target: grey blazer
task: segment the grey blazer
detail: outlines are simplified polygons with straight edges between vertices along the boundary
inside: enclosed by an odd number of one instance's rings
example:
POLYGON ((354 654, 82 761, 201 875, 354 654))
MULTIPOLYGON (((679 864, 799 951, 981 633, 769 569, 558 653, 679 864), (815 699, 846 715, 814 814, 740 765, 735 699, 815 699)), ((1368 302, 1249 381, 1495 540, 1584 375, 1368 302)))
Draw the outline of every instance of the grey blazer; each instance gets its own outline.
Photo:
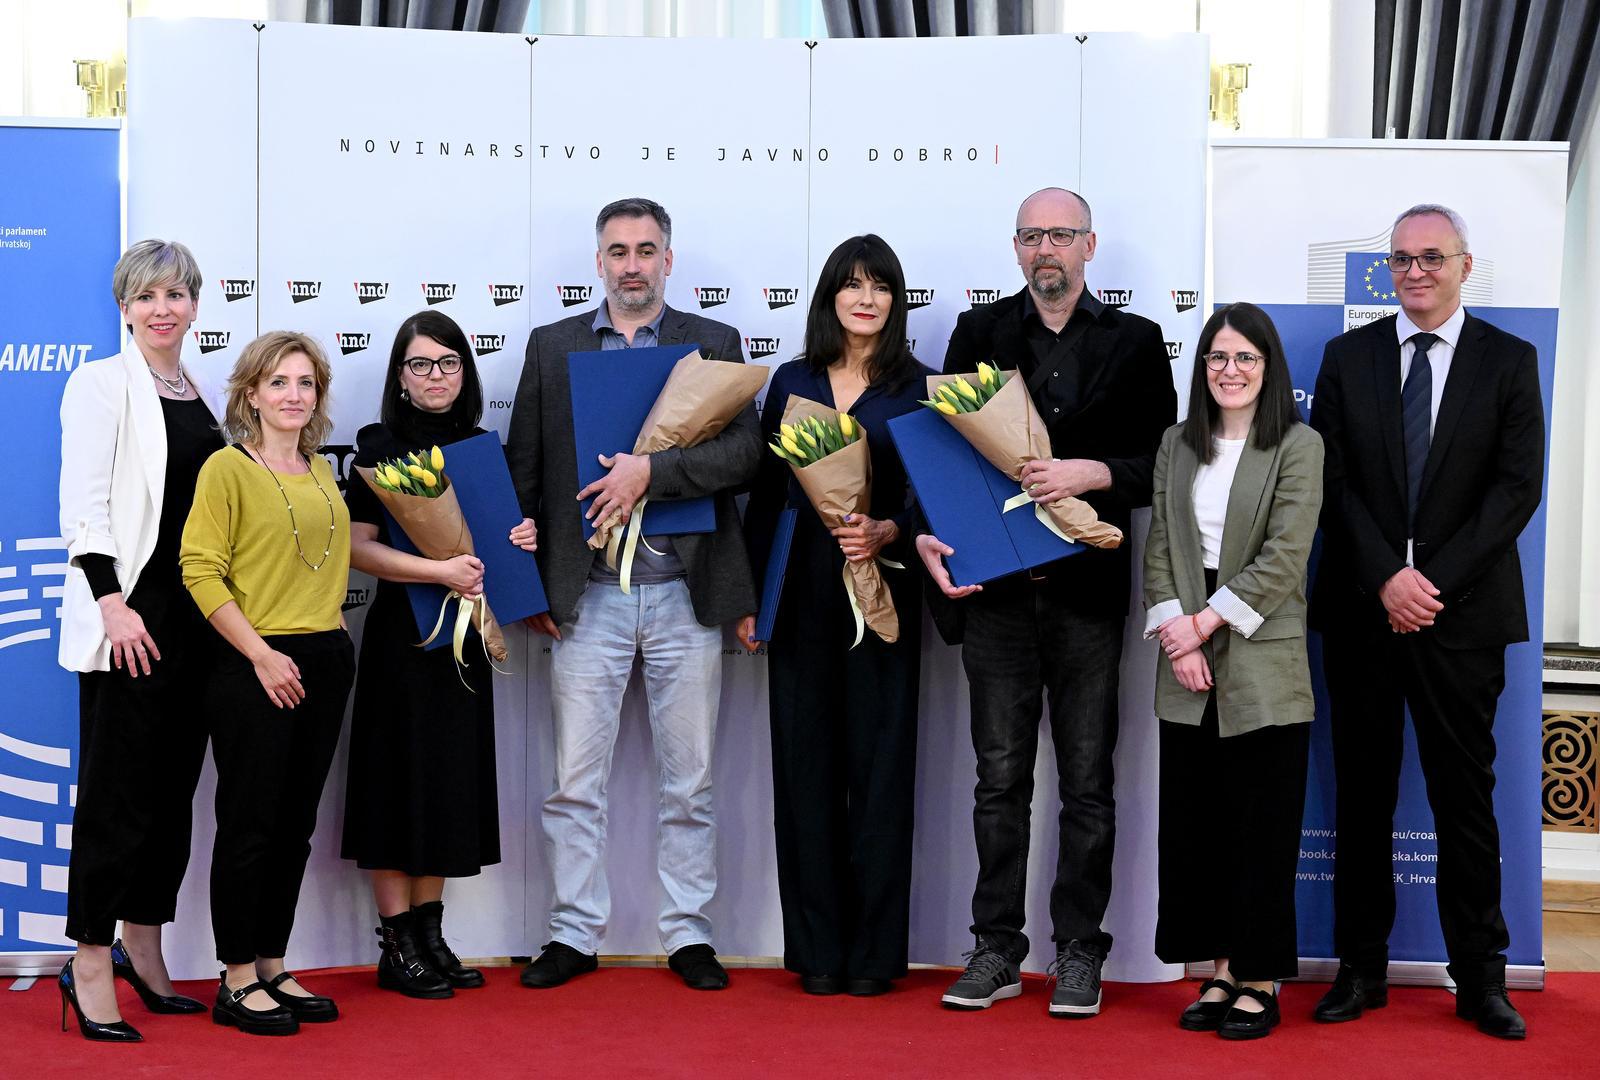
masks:
MULTIPOLYGON (((596 553, 585 544, 581 525, 567 355, 575 351, 598 351, 602 344, 593 329, 594 309, 532 330, 508 431, 507 454, 523 513, 535 521, 538 531, 537 557, 553 619, 559 624, 572 622, 596 553)), ((748 486, 759 466, 761 443, 757 413, 752 404, 714 438, 689 449, 670 449, 650 455, 651 479, 647 494, 654 500, 714 496, 717 525, 715 533, 675 535, 674 547, 683 564, 697 622, 712 627, 754 611, 757 597, 732 493, 748 486)), ((734 327, 667 307, 659 329, 659 345, 696 343, 709 359, 744 362, 740 336, 734 327)))
MULTIPOLYGON (((1156 458, 1152 518, 1145 551, 1144 582, 1148 634, 1173 613, 1195 614, 1209 604, 1230 620, 1204 647, 1211 668, 1221 736, 1226 737, 1270 726, 1310 722, 1314 718, 1305 626, 1307 565, 1323 499, 1323 441, 1308 425, 1296 423, 1276 448, 1264 452, 1246 443, 1230 491, 1219 560, 1217 593, 1207 597, 1201 545, 1191 493, 1199 461, 1181 437, 1182 423, 1166 430, 1156 458)), ((1187 691, 1178 683, 1168 657, 1158 658, 1155 711, 1163 721, 1200 725, 1209 695, 1187 691)))

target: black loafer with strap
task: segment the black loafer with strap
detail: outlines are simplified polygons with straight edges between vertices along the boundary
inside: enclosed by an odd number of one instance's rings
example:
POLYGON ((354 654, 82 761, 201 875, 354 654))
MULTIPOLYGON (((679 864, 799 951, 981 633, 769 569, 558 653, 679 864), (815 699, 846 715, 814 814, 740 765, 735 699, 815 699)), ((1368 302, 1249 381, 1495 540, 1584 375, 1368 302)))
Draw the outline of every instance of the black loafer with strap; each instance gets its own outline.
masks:
POLYGON ((289 993, 280 989, 283 983, 295 977, 290 971, 283 971, 264 986, 268 994, 287 1010, 301 1023, 322 1023, 336 1021, 340 1015, 333 999, 321 995, 302 996, 289 993))
POLYGON ((278 1004, 269 1010, 254 1010, 243 1005, 245 998, 255 991, 260 990, 277 999, 265 984, 258 980, 238 989, 230 989, 226 983, 224 974, 212 1011, 213 1022, 219 1025, 233 1026, 248 1034, 272 1036, 293 1035, 299 1031, 299 1020, 286 1008, 278 1004))
POLYGON ((1241 985, 1238 989, 1235 1006, 1229 1010, 1217 1028, 1220 1038, 1231 1040, 1249 1040, 1265 1037, 1282 1020, 1276 994, 1241 985), (1264 1007, 1258 1012, 1243 1011, 1237 1007, 1237 1000, 1246 997, 1258 1002, 1264 1007))
POLYGON ((1189 1005, 1179 1017, 1179 1026, 1186 1030, 1201 1032, 1216 1031, 1240 994, 1237 984, 1214 978, 1204 982, 1200 988, 1200 997, 1213 990, 1222 990, 1227 996, 1219 1001, 1197 1000, 1189 1005))

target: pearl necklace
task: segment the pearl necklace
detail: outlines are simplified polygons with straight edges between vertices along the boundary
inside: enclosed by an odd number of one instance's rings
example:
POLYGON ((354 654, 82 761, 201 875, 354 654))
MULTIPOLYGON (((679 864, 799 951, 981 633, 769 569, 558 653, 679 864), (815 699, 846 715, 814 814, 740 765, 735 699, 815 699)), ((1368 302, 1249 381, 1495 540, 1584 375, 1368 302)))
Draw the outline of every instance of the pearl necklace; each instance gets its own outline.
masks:
MULTIPOLYGON (((259 459, 264 468, 268 471, 279 491, 289 513, 292 531, 297 552, 302 563, 314 572, 319 570, 325 564, 331 553, 331 547, 336 529, 336 518, 330 498, 317 477, 314 468, 308 470, 320 494, 324 497, 330 517, 328 544, 323 553, 322 559, 313 565, 307 558, 299 539, 299 532, 293 506, 283 486, 269 464, 265 460, 264 454, 260 454, 259 459)), ((308 458, 307 463, 309 468, 310 463, 308 458)))
POLYGON ((188 387, 185 374, 180 365, 177 380, 169 380, 158 372, 147 361, 147 368, 152 376, 168 390, 180 398, 184 397, 187 393, 188 387))

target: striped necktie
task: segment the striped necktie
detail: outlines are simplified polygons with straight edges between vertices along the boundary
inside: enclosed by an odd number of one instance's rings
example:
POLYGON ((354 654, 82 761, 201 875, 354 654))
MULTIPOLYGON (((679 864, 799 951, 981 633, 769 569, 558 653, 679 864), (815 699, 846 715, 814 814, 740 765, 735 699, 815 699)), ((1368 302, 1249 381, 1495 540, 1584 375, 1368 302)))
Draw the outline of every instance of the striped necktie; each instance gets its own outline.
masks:
POLYGON ((1415 523, 1423 475, 1431 443, 1432 374, 1427 352, 1440 340, 1437 335, 1425 332, 1414 335, 1409 339, 1415 347, 1408 373, 1402 388, 1402 414, 1408 497, 1408 535, 1415 535, 1415 523))

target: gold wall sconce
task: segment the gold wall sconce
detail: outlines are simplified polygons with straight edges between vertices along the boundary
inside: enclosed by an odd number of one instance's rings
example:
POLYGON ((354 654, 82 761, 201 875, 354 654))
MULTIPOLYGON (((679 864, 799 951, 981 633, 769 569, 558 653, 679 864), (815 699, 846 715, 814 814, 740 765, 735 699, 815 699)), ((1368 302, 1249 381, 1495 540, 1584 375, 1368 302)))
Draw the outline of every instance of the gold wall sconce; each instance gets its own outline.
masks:
POLYGON ((126 106, 126 61, 119 57, 109 60, 75 60, 77 85, 86 93, 86 116, 93 118, 119 117, 124 115, 126 106))
POLYGON ((1242 126, 1239 117, 1239 100, 1244 90, 1248 88, 1250 63, 1245 63, 1212 64, 1210 71, 1210 119, 1222 123, 1237 131, 1242 126))

